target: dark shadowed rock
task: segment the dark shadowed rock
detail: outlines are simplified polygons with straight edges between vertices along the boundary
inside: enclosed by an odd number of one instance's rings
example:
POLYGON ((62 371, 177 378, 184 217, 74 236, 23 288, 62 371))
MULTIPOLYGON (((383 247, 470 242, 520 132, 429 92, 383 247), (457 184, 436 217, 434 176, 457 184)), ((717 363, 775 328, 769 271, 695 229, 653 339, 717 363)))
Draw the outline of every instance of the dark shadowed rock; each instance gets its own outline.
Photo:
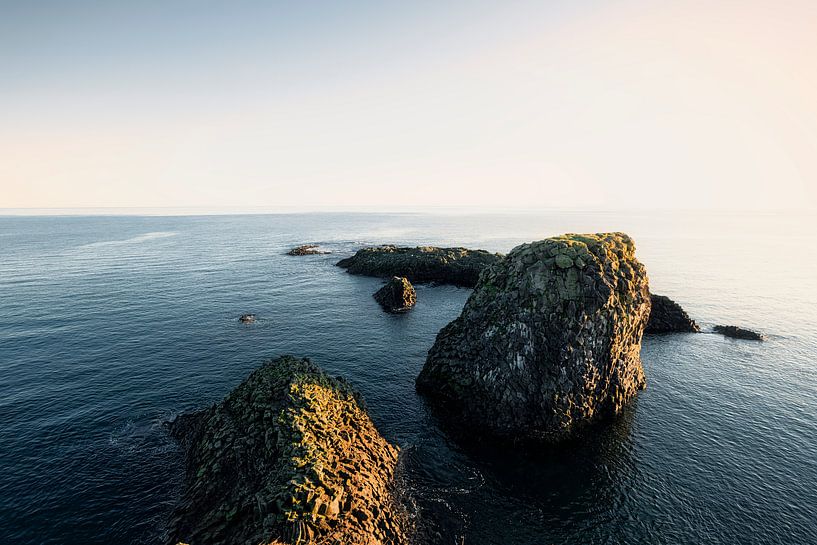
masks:
POLYGON ((645 333, 695 332, 699 332, 700 328, 696 322, 690 318, 680 305, 668 297, 660 295, 651 294, 651 310, 649 320, 646 327, 645 333))
POLYGON ((238 318, 239 322, 246 324, 254 323, 256 320, 256 315, 254 314, 243 314, 238 318))
POLYGON ((291 249, 287 253, 287 255, 294 256, 316 255, 329 254, 330 252, 321 248, 318 244, 306 244, 305 245, 301 245, 291 249))
POLYGON ((735 326, 730 326, 718 325, 714 327, 714 331, 728 337, 744 340, 764 341, 764 337, 761 333, 735 326))
POLYGON ((482 270, 498 262, 503 256, 482 250, 470 250, 465 248, 409 247, 400 247, 387 245, 360 249, 355 255, 337 262, 337 266, 347 269, 352 274, 382 277, 402 276, 414 283, 433 282, 468 287, 474 287, 482 270))
POLYGON ((417 389, 442 407, 463 427, 513 439, 556 440, 567 436, 586 423, 606 414, 615 414, 646 385, 640 357, 641 338, 650 312, 648 281, 644 266, 636 259, 633 241, 622 232, 592 235, 565 235, 515 247, 503 261, 485 271, 459 317, 440 331, 417 380, 417 389))
POLYGON ((357 393, 342 379, 329 377, 308 360, 285 356, 261 366, 221 402, 205 410, 177 418, 168 427, 187 453, 186 487, 173 514, 166 543, 257 545, 261 543, 340 543, 352 545, 397 544, 406 543, 406 519, 395 499, 394 476, 399 450, 381 437, 367 414, 357 393))
POLYGON ((416 301, 416 293, 414 288, 410 282, 404 277, 400 277, 394 276, 388 282, 373 295, 375 299, 386 311, 395 313, 407 311, 415 305, 416 301))

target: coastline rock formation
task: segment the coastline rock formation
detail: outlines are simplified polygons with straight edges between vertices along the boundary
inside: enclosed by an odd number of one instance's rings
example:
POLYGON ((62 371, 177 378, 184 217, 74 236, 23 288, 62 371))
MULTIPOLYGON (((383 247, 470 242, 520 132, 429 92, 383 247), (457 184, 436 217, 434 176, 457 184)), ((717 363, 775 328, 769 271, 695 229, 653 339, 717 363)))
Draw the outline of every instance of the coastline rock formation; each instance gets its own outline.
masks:
POLYGON ((394 276, 383 287, 373 294, 376 301, 388 312, 397 313, 406 311, 414 307, 416 300, 416 293, 414 288, 407 278, 394 276))
POLYGON ((645 333, 696 332, 700 332, 700 328, 696 322, 686 313, 680 305, 668 297, 660 295, 651 294, 651 310, 645 333))
POLYGON ((353 545, 386 545, 406 543, 406 520, 395 497, 394 476, 399 450, 382 438, 366 413, 358 394, 342 379, 329 377, 308 360, 285 356, 269 362, 255 371, 221 402, 199 412, 181 416, 169 424, 170 433, 179 440, 187 455, 186 487, 171 519, 167 543, 259 545, 275 542, 296 545, 306 543, 339 543, 353 545))
POLYGON ((569 234, 515 247, 502 262, 485 271, 459 317, 440 331, 416 383, 418 391, 442 406, 460 426, 508 439, 548 441, 564 439, 584 424, 607 414, 618 413, 646 384, 640 357, 641 338, 650 312, 648 281, 644 266, 636 259, 634 242, 623 232, 585 235, 569 234))
POLYGON ((464 248, 413 247, 401 247, 390 245, 363 248, 350 257, 341 260, 336 265, 345 269, 352 274, 381 277, 403 276, 413 283, 432 282, 467 287, 475 287, 481 271, 500 261, 503 256, 482 250, 471 250, 464 248))
POLYGON ((293 248, 288 251, 286 255, 294 256, 317 255, 329 254, 330 252, 326 250, 321 249, 320 245, 314 244, 305 244, 293 248))
POLYGON ((713 329, 715 333, 719 333, 727 337, 745 340, 763 341, 764 337, 761 333, 735 326, 716 325, 713 329))
POLYGON ((248 314, 243 314, 239 317, 238 321, 245 324, 250 324, 255 322, 256 320, 256 316, 255 314, 247 313, 248 314))

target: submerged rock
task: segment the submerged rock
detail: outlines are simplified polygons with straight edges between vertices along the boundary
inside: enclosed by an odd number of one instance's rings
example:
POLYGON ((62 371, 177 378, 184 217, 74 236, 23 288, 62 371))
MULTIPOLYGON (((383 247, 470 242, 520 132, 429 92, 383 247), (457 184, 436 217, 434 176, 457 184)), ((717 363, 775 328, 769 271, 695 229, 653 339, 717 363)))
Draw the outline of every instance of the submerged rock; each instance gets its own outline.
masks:
POLYGON ((238 321, 242 323, 248 324, 253 323, 256 321, 256 315, 254 314, 243 314, 239 317, 238 321))
POLYGON ((354 545, 402 544, 406 542, 406 520, 395 498, 394 477, 399 450, 382 438, 367 414, 357 393, 342 379, 329 377, 307 359, 284 356, 259 367, 221 402, 202 411, 178 417, 168 428, 186 450, 186 487, 172 516, 167 543, 256 545, 260 543, 340 543, 354 545))
POLYGON ((695 332, 699 332, 700 328, 696 322, 686 313, 680 305, 668 297, 660 295, 651 294, 651 310, 645 333, 695 332))
POLYGON ((330 252, 321 248, 318 244, 305 244, 293 248, 288 251, 286 255, 295 256, 316 255, 329 254, 330 252))
POLYGON ((503 256, 482 250, 470 250, 465 248, 405 247, 388 245, 361 249, 354 255, 338 262, 337 266, 347 269, 352 274, 382 277, 402 276, 415 283, 432 282, 468 287, 475 286, 481 272, 488 267, 500 261, 503 256))
POLYGON ((766 338, 760 333, 755 331, 742 328, 735 326, 716 325, 714 328, 714 332, 719 333, 727 337, 729 337, 744 340, 751 340, 762 341, 766 338))
POLYGON ((605 414, 617 413, 646 383, 640 357, 641 338, 650 312, 648 281, 644 266, 636 259, 633 241, 622 232, 590 235, 569 234, 515 247, 502 262, 485 271, 459 317, 440 331, 417 380, 417 390, 443 406, 453 419, 464 427, 512 439, 558 440, 574 432, 581 425, 605 414))
POLYGON ((374 298, 386 311, 395 313, 409 310, 416 304, 416 293, 414 288, 407 278, 394 276, 383 287, 373 294, 374 298))

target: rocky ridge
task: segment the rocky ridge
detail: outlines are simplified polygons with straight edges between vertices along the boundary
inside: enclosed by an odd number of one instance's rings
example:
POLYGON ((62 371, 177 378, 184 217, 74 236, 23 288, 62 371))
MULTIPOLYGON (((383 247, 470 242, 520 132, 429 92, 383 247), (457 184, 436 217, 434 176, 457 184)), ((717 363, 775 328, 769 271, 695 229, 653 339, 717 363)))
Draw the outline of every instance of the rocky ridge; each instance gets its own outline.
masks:
POLYGON ((601 416, 618 412, 646 383, 640 357, 642 335, 650 312, 648 281, 644 267, 636 258, 633 240, 622 232, 587 235, 569 234, 515 247, 506 258, 485 271, 459 317, 440 331, 417 380, 418 391, 445 407, 453 419, 466 427, 513 439, 556 440, 566 437, 583 425, 601 416))
POLYGON ((403 247, 387 245, 382 246, 363 248, 350 257, 341 260, 336 264, 352 274, 381 277, 403 276, 413 283, 433 282, 468 287, 475 286, 482 270, 500 261, 503 256, 482 250, 472 250, 463 248, 415 247, 403 247))
POLYGON ((329 377, 307 359, 284 356, 259 367, 221 402, 202 411, 179 417, 168 426, 187 453, 186 487, 172 517, 167 543, 181 542, 202 545, 225 543, 252 545, 270 542, 362 545, 401 544, 406 542, 406 520, 396 499, 394 481, 398 450, 382 438, 366 413, 359 395, 342 379, 329 377))

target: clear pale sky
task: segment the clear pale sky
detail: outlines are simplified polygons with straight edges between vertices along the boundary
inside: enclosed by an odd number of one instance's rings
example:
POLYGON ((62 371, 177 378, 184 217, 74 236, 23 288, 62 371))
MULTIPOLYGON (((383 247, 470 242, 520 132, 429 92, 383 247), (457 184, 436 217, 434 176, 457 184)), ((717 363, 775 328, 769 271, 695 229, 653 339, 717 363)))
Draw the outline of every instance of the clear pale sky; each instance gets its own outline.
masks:
POLYGON ((817 208, 817 3, 813 0, 664 0, 440 2, 98 1, 0 1, 0 208, 29 207, 373 207, 501 207, 774 209, 817 208))

